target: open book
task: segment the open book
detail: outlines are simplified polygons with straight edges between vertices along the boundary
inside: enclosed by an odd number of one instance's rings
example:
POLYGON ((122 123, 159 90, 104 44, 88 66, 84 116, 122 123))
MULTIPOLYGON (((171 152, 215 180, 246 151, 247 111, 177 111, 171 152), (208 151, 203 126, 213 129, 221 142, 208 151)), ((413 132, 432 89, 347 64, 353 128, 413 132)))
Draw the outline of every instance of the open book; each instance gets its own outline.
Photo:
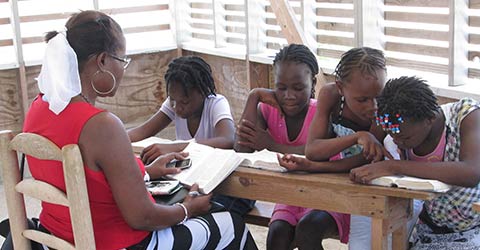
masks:
POLYGON ((408 189, 426 191, 441 192, 443 193, 448 191, 451 187, 449 185, 437 180, 417 178, 416 177, 400 176, 384 176, 372 180, 370 183, 374 185, 378 185, 382 186, 403 188, 408 189))
POLYGON ((287 169, 279 165, 277 157, 277 153, 264 149, 265 150, 258 151, 251 153, 236 153, 244 159, 241 164, 241 166, 255 168, 260 169, 277 172, 287 172, 287 169))
MULTIPOLYGON (((238 153, 231 149, 220 149, 193 142, 189 142, 188 146, 183 150, 188 153, 191 160, 191 167, 175 175, 171 175, 168 177, 178 180, 183 184, 190 186, 197 182, 202 193, 209 193, 234 171, 238 166, 242 166, 278 172, 286 172, 286 169, 280 166, 277 159, 276 153, 266 150, 259 151, 252 153, 238 153)), ((169 143, 186 142, 184 141, 173 141, 156 137, 151 137, 138 142, 132 143, 133 152, 140 153, 146 147, 154 143, 169 143)))

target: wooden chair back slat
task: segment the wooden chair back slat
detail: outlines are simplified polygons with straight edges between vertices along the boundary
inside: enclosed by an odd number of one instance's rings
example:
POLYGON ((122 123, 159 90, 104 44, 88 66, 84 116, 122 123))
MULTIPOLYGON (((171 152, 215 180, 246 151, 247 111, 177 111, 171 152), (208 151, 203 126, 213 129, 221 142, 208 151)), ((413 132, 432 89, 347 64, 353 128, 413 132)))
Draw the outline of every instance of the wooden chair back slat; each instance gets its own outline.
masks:
POLYGON ((46 138, 32 133, 21 133, 14 137, 11 131, 0 131, 0 161, 3 177, 13 243, 15 249, 31 249, 30 240, 38 242, 55 249, 95 249, 95 242, 86 183, 84 167, 79 147, 75 144, 67 145, 60 149, 52 142, 46 138), (42 201, 66 206, 69 208, 74 238, 75 246, 60 238, 35 230, 27 229, 27 220, 23 195, 27 195, 42 201), (17 152, 23 153, 44 160, 56 160, 62 162, 66 188, 66 193, 45 182, 32 179, 21 180, 17 152))

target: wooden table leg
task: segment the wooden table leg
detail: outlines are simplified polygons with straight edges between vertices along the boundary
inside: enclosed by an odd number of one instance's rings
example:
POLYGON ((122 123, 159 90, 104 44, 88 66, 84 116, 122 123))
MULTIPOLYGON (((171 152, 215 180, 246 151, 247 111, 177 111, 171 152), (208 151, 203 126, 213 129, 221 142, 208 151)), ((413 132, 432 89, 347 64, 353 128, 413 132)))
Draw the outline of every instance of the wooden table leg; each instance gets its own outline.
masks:
POLYGON ((371 233, 371 244, 372 250, 388 250, 388 230, 387 221, 380 218, 372 218, 371 233))
POLYGON ((392 233, 392 250, 403 250, 407 249, 408 240, 407 237, 407 228, 406 224, 404 224, 401 226, 396 230, 392 233))

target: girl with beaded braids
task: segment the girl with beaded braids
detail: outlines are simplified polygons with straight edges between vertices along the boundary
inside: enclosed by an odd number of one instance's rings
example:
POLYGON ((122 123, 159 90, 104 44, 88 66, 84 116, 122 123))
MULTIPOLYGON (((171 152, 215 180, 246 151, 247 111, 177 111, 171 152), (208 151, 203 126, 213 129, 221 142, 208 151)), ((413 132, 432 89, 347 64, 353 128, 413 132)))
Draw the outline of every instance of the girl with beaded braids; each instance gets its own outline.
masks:
MULTIPOLYGON (((162 155, 150 164, 145 165, 134 157, 128 136, 123 124, 117 116, 103 109, 94 106, 98 96, 113 96, 122 80, 128 61, 125 56, 126 50, 126 42, 121 27, 109 16, 99 11, 83 11, 72 15, 67 22, 65 32, 51 32, 46 36, 47 44, 38 83, 41 92, 33 101, 26 116, 23 131, 45 136, 60 148, 69 144, 79 144, 83 161, 96 249, 143 249, 153 250, 164 249, 256 249, 255 244, 241 217, 225 211, 219 212, 210 211, 210 201, 211 195, 187 196, 182 203, 168 206, 157 204, 145 188, 144 176, 148 175, 157 178, 178 172, 165 166, 173 159, 184 159, 185 153, 173 153, 162 155)), ((40 216, 40 228, 73 244, 74 240, 68 208, 43 201, 40 216)), ((33 177, 57 187, 65 192, 65 184, 61 162, 54 162, 27 156, 29 168, 33 177)), ((198 191, 198 185, 193 184, 190 191, 198 191)), ((11 244, 10 239, 6 239, 6 244, 11 244)), ((4 245, 1 249, 12 249, 4 245)))
POLYGON ((404 160, 386 161, 372 163, 352 170, 350 176, 353 181, 363 183, 378 177, 388 175, 404 175, 437 180, 453 185, 451 190, 430 201, 425 201, 420 218, 428 228, 422 232, 437 233, 463 232, 480 225, 480 214, 472 210, 472 203, 480 200, 480 147, 478 143, 480 139, 480 102, 467 98, 439 106, 436 97, 425 81, 416 77, 402 77, 389 80, 378 99, 378 115, 383 123, 387 118, 390 123, 379 124, 392 137, 394 142, 398 147, 404 160))
MULTIPOLYGON (((128 131, 129 136, 132 142, 138 141, 154 135, 161 131, 174 121, 176 132, 176 139, 181 140, 189 140, 193 138, 199 143, 214 147, 227 149, 233 147, 235 129, 228 101, 224 96, 215 93, 215 85, 210 66, 201 58, 196 56, 184 56, 173 60, 169 65, 165 75, 166 87, 168 97, 162 105, 159 111, 144 123, 139 126, 128 131)), ((160 155, 170 152, 177 152, 182 150, 186 147, 186 143, 178 144, 155 144, 145 148, 140 156, 145 163, 151 162, 160 155)))
MULTIPOLYGON (((303 155, 309 128, 317 107, 314 92, 316 80, 319 69, 316 57, 307 46, 296 44, 290 44, 279 51, 276 55, 273 63, 275 88, 271 89, 255 88, 250 93, 237 131, 236 150, 249 151, 266 149, 282 153, 295 153, 303 155)), ((323 211, 282 204, 276 204, 270 222, 267 240, 267 249, 291 249, 296 246, 300 249, 321 249, 322 240, 327 237, 340 234, 342 242, 346 243, 345 239, 348 233, 349 216, 339 213, 323 211)))

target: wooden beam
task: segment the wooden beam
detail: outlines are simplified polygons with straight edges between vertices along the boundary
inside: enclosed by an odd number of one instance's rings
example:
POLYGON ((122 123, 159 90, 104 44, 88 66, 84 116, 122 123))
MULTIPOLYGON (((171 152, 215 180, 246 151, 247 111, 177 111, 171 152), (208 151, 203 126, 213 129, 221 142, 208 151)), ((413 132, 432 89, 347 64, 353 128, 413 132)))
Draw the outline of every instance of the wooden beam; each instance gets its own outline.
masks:
MULTIPOLYGON (((251 89, 259 86, 259 82, 263 80, 257 77, 260 75, 255 71, 256 67, 250 62, 250 55, 257 54, 266 49, 266 44, 262 42, 260 38, 262 34, 259 32, 263 32, 258 27, 259 24, 265 22, 264 16, 265 12, 264 8, 258 0, 245 0, 244 3, 245 7, 245 11, 246 39, 246 64, 247 82, 251 89)), ((267 84, 268 88, 268 82, 263 84, 267 84)), ((266 86, 262 85, 264 87, 266 86)))
POLYGON ((294 10, 292 8, 289 4, 287 0, 270 0, 272 11, 274 12, 278 24, 281 28, 282 32, 287 40, 289 44, 294 43, 299 44, 303 44, 307 45, 307 40, 305 36, 302 28, 300 22, 296 19, 294 10))
POLYGON ((214 39, 214 44, 215 48, 220 48, 225 47, 226 43, 225 32, 225 10, 222 2, 213 0, 212 7, 213 13, 212 17, 213 21, 214 39))
POLYGON ((192 34, 189 27, 187 20, 189 5, 186 0, 169 0, 169 9, 172 16, 171 28, 173 32, 174 38, 176 42, 177 48, 177 56, 179 57, 183 55, 182 44, 189 38, 191 38, 192 34))
POLYGON ((18 67, 19 87, 21 98, 20 96, 23 111, 22 116, 22 125, 25 118, 28 108, 28 92, 26 76, 26 70, 23 55, 22 41, 20 29, 20 23, 18 7, 18 0, 10 0, 10 4, 12 16, 11 22, 13 26, 13 30, 14 34, 13 44, 15 48, 17 56, 18 67))
POLYGON ((449 68, 448 72, 449 78, 449 86, 464 85, 468 79, 468 13, 467 15, 468 7, 468 0, 456 0, 449 3, 450 12, 450 19, 449 36, 450 40, 449 47, 449 68))
MULTIPOLYGON (((295 43, 298 44, 303 44, 310 48, 315 48, 315 45, 309 46, 309 40, 305 35, 304 31, 299 21, 296 19, 294 10, 290 5, 287 0, 270 0, 272 11, 274 12, 278 24, 281 28, 283 34, 289 44, 295 43)), ((322 85, 326 83, 326 80, 322 69, 321 68, 317 78, 317 84, 322 85)), ((316 50, 313 50, 314 55, 316 50)))

